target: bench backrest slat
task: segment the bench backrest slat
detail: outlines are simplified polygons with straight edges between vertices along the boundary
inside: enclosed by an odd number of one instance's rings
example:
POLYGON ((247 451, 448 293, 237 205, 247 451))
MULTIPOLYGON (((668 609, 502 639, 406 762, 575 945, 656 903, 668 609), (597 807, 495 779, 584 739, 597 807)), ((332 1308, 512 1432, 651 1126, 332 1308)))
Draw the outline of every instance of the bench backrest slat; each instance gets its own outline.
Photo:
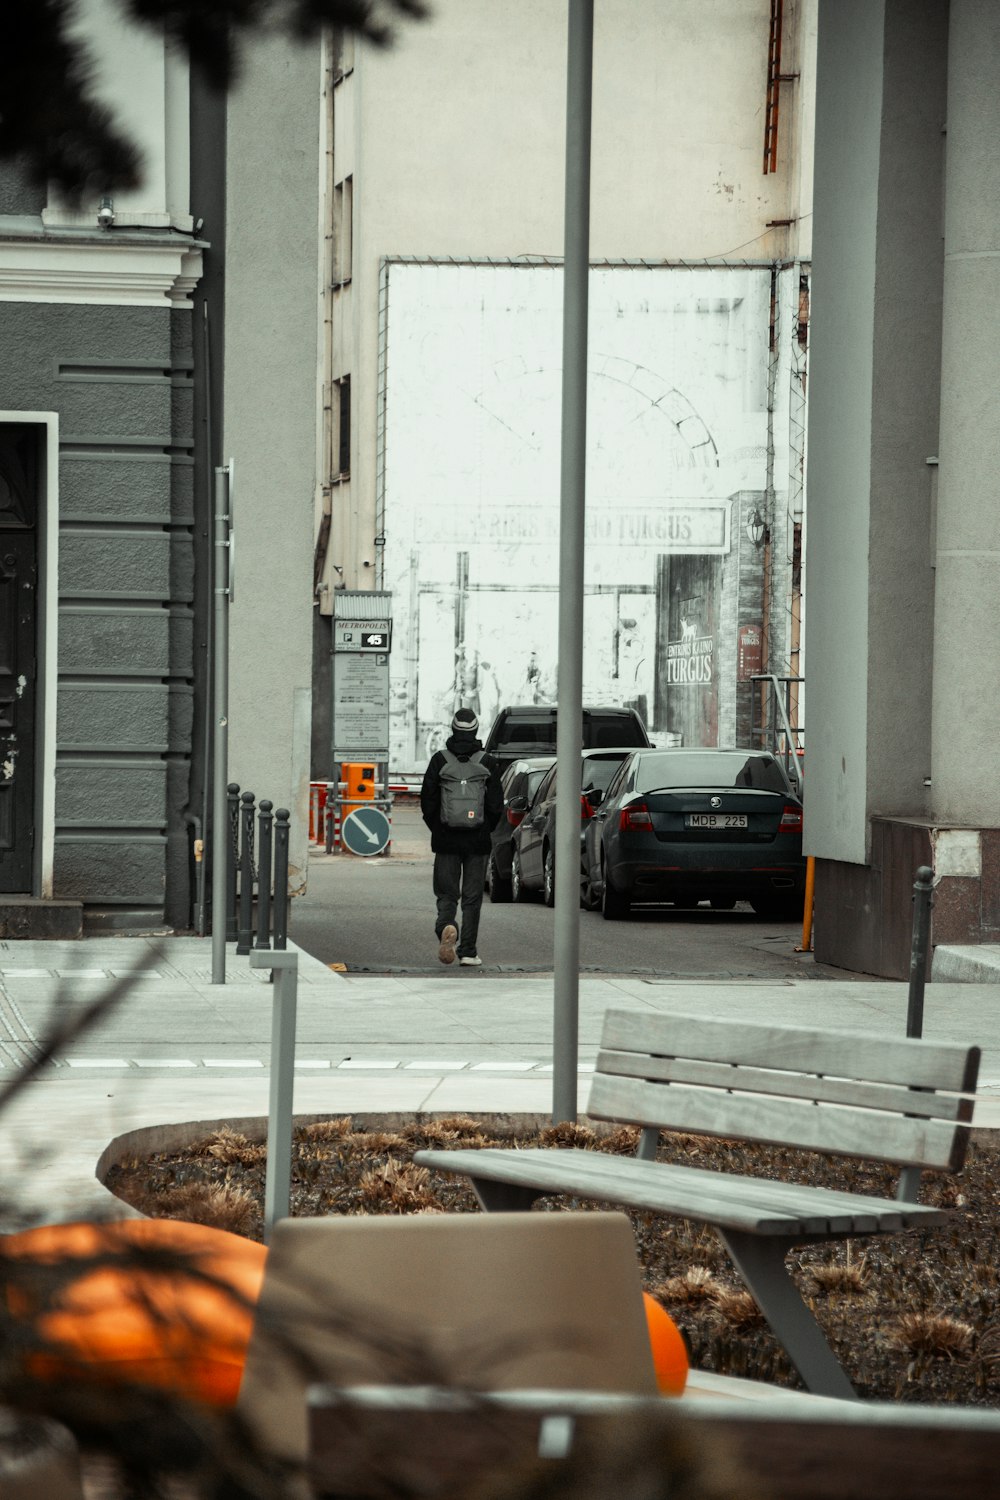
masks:
POLYGON ((964 1093, 975 1092, 979 1061, 979 1048, 856 1032, 707 1019, 703 1017, 615 1009, 606 1013, 602 1044, 605 1048, 720 1062, 739 1062, 749 1065, 964 1093))
POLYGON ((683 1083, 884 1110, 894 1113, 907 1113, 949 1121, 969 1122, 972 1117, 973 1101, 967 1097, 909 1089, 893 1085, 823 1077, 813 1074, 748 1067, 738 1064, 718 1063, 606 1050, 600 1050, 596 1063, 596 1072, 668 1083, 683 1083))
POLYGON ((597 1119, 724 1138, 745 1139, 867 1159, 957 1171, 964 1159, 969 1127, 940 1121, 878 1113, 838 1106, 818 1106, 807 1101, 654 1083, 603 1074, 594 1074, 586 1114, 597 1119))
POLYGON ((977 1047, 936 1044, 917 1039, 629 1010, 608 1011, 588 1111, 594 1117, 659 1128, 762 1141, 913 1166, 959 1170, 967 1151, 973 1100, 977 1080, 980 1053, 977 1047))

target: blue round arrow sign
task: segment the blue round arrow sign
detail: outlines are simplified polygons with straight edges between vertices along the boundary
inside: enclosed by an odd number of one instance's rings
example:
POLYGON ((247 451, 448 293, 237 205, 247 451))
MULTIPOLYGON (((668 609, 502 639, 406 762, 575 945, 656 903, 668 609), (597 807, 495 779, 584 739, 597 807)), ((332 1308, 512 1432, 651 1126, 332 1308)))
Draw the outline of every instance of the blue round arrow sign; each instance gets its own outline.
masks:
POLYGON ((343 821, 341 835, 345 847, 355 855, 366 856, 379 854, 386 848, 390 838, 390 823, 388 817, 377 807, 355 808, 343 821))

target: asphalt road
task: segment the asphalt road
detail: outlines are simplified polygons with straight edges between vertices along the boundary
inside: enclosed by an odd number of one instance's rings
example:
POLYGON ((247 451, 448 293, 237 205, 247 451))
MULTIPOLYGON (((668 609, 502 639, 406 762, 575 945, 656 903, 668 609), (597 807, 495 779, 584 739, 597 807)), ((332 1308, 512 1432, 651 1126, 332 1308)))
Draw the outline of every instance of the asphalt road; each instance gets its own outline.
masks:
MULTIPOLYGON (((317 853, 311 858, 307 894, 292 903, 290 937, 326 964, 344 964, 349 972, 392 973, 440 973, 435 936, 429 838, 414 804, 397 803, 393 811, 391 854, 365 858, 317 853)), ((816 965, 811 955, 795 952, 802 939, 801 923, 764 921, 741 903, 732 912, 712 911, 707 905, 695 909, 643 908, 626 922, 607 923, 599 913, 580 912, 580 962, 583 971, 612 974, 649 973, 673 977, 716 978, 745 977, 771 981, 807 977, 844 979, 844 972, 816 965)), ((492 903, 485 897, 478 944, 486 973, 547 972, 552 970, 554 914, 539 902, 522 905, 492 903)))

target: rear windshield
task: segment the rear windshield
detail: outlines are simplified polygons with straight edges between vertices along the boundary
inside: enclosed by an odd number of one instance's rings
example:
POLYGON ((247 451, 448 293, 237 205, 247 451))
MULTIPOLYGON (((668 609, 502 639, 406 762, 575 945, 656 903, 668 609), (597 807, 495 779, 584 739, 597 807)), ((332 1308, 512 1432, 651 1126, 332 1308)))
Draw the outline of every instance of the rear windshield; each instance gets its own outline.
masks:
POLYGON ((522 718, 509 718, 499 725, 495 737, 491 735, 491 747, 502 747, 506 749, 529 750, 539 747, 555 747, 556 739, 556 721, 553 715, 536 719, 522 718))
MULTIPOLYGON (((528 754, 556 748, 556 712, 540 710, 537 716, 517 714, 506 717, 491 731, 488 748, 510 750, 528 754)), ((582 726, 582 749, 623 746, 642 747, 649 743, 639 721, 631 714, 612 715, 584 711, 582 726)))
POLYGON ((585 761, 583 771, 583 790, 594 789, 606 790, 625 755, 616 755, 589 758, 585 761))
POLYGON ((648 741, 638 721, 630 715, 612 718, 585 715, 583 722, 583 745, 585 749, 616 746, 640 747, 648 745, 648 741))
POLYGON ((758 789, 786 794, 789 789, 781 768, 772 756, 767 754, 748 754, 744 751, 701 751, 692 749, 667 751, 642 757, 637 770, 637 791, 648 791, 665 787, 726 787, 758 789))

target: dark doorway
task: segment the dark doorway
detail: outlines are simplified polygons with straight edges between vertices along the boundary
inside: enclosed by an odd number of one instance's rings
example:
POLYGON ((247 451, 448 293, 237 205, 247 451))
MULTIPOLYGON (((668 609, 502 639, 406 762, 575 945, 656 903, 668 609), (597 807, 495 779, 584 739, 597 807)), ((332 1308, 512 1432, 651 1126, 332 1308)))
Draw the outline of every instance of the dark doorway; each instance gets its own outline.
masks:
POLYGON ((35 735, 37 538, 39 461, 36 425, 0 425, 0 893, 31 893, 34 845, 35 805, 35 735))

